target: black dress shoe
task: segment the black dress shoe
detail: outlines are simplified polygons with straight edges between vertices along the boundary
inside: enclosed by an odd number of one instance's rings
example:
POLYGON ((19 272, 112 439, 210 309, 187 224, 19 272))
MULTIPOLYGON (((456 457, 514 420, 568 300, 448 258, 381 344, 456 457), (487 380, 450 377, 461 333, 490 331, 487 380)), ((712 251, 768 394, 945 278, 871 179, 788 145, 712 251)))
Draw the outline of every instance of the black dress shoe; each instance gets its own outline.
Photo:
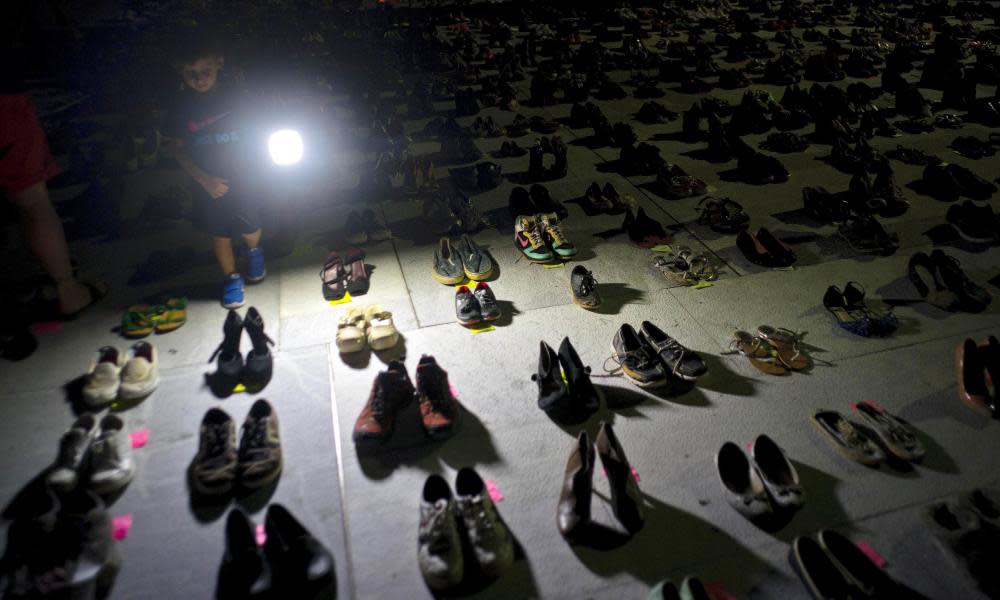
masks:
POLYGON ((336 597, 336 576, 334 558, 327 548, 312 535, 281 504, 271 504, 267 510, 264 526, 267 534, 264 551, 273 569, 275 594, 288 598, 301 598, 305 600, 326 600, 336 597))
POLYGON ((611 491, 611 503, 615 515, 628 532, 633 534, 641 530, 644 524, 644 512, 642 506, 642 495, 632 472, 632 468, 610 424, 602 422, 596 441, 596 449, 609 480, 611 491))
POLYGON ((257 545, 254 529, 246 514, 241 509, 232 509, 228 516, 225 529, 226 537, 225 553, 219 570, 216 596, 217 600, 230 600, 261 599, 270 597, 272 586, 272 577, 270 565, 257 545))

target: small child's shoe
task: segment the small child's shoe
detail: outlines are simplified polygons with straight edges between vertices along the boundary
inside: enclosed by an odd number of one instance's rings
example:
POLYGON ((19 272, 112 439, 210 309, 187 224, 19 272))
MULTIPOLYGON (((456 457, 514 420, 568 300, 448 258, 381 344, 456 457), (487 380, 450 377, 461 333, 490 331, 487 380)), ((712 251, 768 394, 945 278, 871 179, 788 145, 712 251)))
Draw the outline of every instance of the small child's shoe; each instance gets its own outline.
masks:
POLYGON ((247 278, 248 283, 256 283, 263 280, 266 275, 266 270, 264 256, 262 248, 258 247, 248 249, 248 255, 247 278))
POLYGON ((227 276, 224 285, 222 303, 223 307, 228 308, 236 308, 241 307, 244 303, 244 282, 242 276, 236 272, 227 276))

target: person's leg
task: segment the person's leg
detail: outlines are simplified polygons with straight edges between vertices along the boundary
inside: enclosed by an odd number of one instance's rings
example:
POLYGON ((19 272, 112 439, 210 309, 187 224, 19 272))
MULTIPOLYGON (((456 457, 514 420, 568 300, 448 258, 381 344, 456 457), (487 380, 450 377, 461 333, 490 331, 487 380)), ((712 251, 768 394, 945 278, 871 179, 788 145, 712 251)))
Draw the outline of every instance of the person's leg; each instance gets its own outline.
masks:
POLYGON ((231 238, 225 237, 213 236, 213 242, 214 254, 223 274, 227 276, 236 272, 236 263, 231 238))
POLYGON ((18 208, 22 234, 30 249, 56 284, 61 313, 72 314, 87 306, 93 299, 89 289, 74 278, 69 257, 69 253, 61 221, 50 201, 46 184, 42 181, 22 191, 11 193, 11 198, 18 208))
POLYGON ((262 229, 258 228, 255 232, 247 234, 242 234, 242 237, 247 246, 248 249, 252 249, 257 248, 260 242, 262 234, 262 229))

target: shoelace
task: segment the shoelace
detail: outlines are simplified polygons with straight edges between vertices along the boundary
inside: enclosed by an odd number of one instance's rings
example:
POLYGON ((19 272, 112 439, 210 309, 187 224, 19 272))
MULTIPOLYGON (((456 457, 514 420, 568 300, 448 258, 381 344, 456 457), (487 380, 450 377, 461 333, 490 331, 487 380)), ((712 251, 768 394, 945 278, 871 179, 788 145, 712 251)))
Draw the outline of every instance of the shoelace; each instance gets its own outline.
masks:
POLYGON ((544 245, 539 231, 536 224, 532 224, 522 230, 522 234, 527 238, 533 249, 541 248, 544 245))
POLYGON ((559 224, 551 221, 546 221, 546 230, 550 237, 552 238, 554 245, 559 246, 567 245, 568 242, 563 233, 559 224))
POLYGON ((485 291, 479 293, 476 297, 480 304, 482 308, 487 309, 487 311, 496 307, 496 303, 495 299, 491 293, 485 291))
POLYGON ((598 283, 596 279, 589 272, 582 280, 580 284, 580 291, 581 295, 587 296, 591 294, 596 290, 598 283))
POLYGON ((215 425, 210 427, 208 434, 208 448, 207 454, 209 458, 217 458, 223 455, 227 448, 229 439, 228 428, 222 425, 215 425))

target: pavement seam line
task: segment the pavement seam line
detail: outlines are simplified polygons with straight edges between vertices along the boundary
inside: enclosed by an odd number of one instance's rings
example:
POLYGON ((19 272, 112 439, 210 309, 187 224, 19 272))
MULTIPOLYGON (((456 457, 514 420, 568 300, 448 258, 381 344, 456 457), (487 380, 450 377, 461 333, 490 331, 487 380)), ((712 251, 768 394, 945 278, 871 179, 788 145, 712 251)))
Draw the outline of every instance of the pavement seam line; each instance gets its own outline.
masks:
POLYGON ((347 519, 347 508, 341 434, 339 423, 339 412, 337 407, 335 387, 334 386, 332 345, 326 342, 328 379, 334 440, 336 455, 338 487, 341 507, 341 518, 343 531, 345 556, 344 557, 347 578, 348 596, 355 597, 354 571, 352 561, 351 541, 347 519))

